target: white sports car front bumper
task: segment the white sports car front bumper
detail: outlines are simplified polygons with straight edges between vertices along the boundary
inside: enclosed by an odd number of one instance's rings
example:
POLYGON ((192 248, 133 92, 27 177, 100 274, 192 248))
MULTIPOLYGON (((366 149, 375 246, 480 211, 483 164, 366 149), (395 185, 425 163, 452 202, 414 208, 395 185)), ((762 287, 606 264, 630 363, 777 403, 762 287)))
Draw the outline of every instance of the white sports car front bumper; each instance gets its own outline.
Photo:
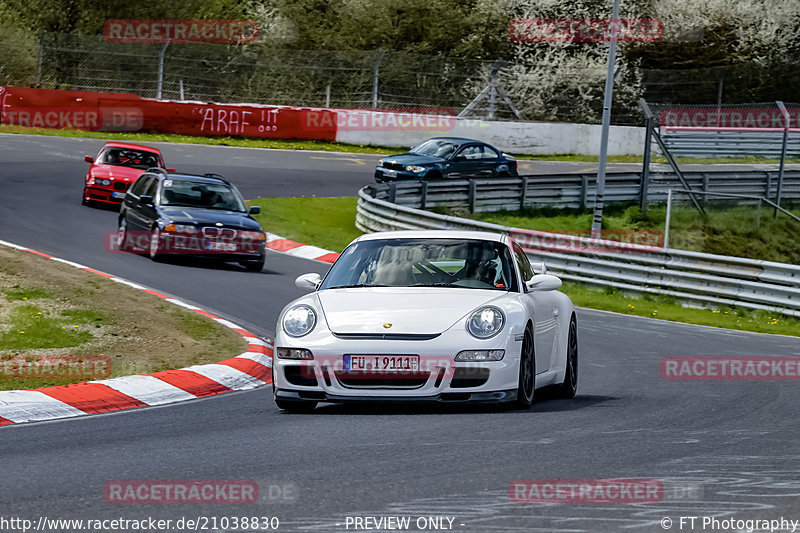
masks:
POLYGON ((273 379, 276 398, 339 402, 365 400, 376 401, 465 401, 488 402, 513 401, 516 397, 519 375, 519 363, 522 341, 522 331, 509 326, 493 339, 481 340, 473 338, 460 328, 452 328, 432 338, 421 340, 404 340, 402 336, 376 334, 367 338, 354 338, 350 336, 336 336, 323 327, 302 338, 291 338, 281 331, 276 338, 276 350, 273 362, 273 379), (382 372, 368 374, 344 371, 344 355, 397 355, 420 356, 419 371, 394 373, 382 372), (461 350, 505 350, 504 357, 500 361, 460 362, 453 360, 461 350), (281 359, 277 355, 278 347, 307 349, 313 354, 314 360, 281 359))

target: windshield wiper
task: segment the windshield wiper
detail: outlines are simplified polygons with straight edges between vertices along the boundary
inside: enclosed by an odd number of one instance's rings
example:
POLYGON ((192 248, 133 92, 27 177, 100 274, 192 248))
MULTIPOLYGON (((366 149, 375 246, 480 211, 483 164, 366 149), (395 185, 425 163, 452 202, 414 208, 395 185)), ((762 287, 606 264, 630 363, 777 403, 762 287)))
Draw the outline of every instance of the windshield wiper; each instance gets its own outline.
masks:
POLYGON ((330 287, 326 287, 330 289, 347 288, 354 288, 377 287, 389 287, 389 285, 375 284, 353 284, 349 285, 342 285, 330 287))
POLYGON ((438 282, 434 283, 426 283, 414 284, 410 287, 447 287, 466 288, 470 287, 464 287, 453 283, 445 282, 438 282))

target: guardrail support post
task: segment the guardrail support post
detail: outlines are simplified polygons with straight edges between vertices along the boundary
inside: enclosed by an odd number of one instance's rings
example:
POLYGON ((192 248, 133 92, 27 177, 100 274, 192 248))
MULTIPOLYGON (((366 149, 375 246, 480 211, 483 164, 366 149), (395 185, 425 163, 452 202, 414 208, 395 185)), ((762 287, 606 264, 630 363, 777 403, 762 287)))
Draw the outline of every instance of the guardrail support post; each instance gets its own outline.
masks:
POLYGON ((528 177, 522 177, 520 184, 521 188, 520 197, 520 210, 524 210, 527 198, 527 191, 528 177))
POLYGON ((665 225, 664 238, 664 243, 663 247, 665 251, 668 249, 669 233, 669 229, 671 220, 672 198, 673 194, 673 190, 669 188, 668 192, 667 205, 665 225))
MULTIPOLYGON (((782 141, 782 145, 779 169, 775 203, 780 208, 785 160, 785 158, 787 149, 788 135, 790 124, 790 116, 783 102, 778 100, 776 103, 780 110, 780 111, 784 118, 785 122, 782 141)), ((774 217, 777 217, 777 208, 774 211, 774 217)))
POLYGON ((421 182, 421 190, 420 209, 425 210, 426 208, 428 188, 428 182, 423 180, 421 182))
POLYGON ((475 209, 476 194, 477 184, 475 180, 469 180, 468 200, 468 204, 470 213, 474 213, 475 209))
POLYGON ((389 185, 389 192, 388 201, 395 204, 397 191, 397 186, 396 182, 391 182, 389 185))
POLYGON ((581 188, 580 205, 581 209, 586 209, 587 205, 588 181, 588 176, 584 174, 581 177, 581 188))
POLYGON ((646 121, 645 144, 643 159, 643 164, 641 176, 640 191, 640 208, 643 213, 646 213, 648 205, 648 193, 649 175, 651 154, 652 132, 654 118, 650 115, 646 121))

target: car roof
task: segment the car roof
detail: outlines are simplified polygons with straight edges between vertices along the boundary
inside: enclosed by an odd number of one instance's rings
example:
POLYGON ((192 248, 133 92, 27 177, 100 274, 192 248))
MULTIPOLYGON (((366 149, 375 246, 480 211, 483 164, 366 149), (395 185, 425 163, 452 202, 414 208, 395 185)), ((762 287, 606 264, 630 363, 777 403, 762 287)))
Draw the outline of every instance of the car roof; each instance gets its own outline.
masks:
POLYGON ((483 144, 487 144, 482 141, 479 141, 472 139, 457 137, 434 137, 426 140, 443 140, 452 142, 458 144, 476 143, 483 144))
POLYGON ((508 242, 507 235, 500 233, 477 231, 453 230, 404 230, 400 231, 388 231, 365 234, 357 238, 354 242, 359 241, 364 241, 396 238, 411 239, 446 239, 469 240, 482 240, 506 243, 508 242))
POLYGON ((231 184, 228 180, 222 176, 204 175, 179 174, 173 173, 166 174, 159 172, 149 172, 152 174, 162 177, 163 179, 178 180, 204 181, 211 183, 220 183, 231 184))
POLYGON ((156 148, 144 145, 140 145, 131 143, 115 142, 107 142, 103 147, 112 147, 134 149, 140 149, 155 152, 160 154, 160 150, 156 148))

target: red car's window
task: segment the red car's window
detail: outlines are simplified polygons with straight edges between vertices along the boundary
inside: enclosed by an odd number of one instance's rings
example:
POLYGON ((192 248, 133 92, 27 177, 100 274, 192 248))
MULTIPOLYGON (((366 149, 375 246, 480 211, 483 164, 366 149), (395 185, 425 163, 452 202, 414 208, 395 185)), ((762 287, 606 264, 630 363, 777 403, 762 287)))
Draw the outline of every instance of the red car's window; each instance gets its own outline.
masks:
POLYGON ((103 148, 97 160, 97 164, 102 164, 140 168, 144 169, 162 166, 163 164, 159 155, 153 152, 121 148, 111 148, 103 148))

